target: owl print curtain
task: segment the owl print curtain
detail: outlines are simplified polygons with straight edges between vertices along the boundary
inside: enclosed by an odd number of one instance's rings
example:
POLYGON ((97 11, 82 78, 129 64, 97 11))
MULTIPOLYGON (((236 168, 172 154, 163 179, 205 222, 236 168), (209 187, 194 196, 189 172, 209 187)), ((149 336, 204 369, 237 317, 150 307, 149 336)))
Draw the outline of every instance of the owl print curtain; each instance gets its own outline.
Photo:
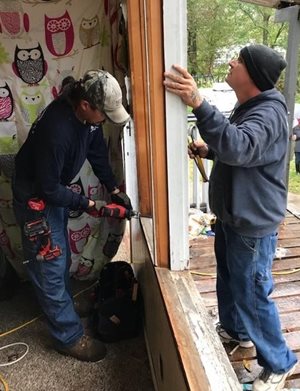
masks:
MULTIPOLYGON (((11 178, 15 154, 26 138, 31 125, 43 109, 57 96, 63 78, 71 74, 76 79, 81 77, 86 70, 100 68, 111 72, 119 81, 126 97, 124 78, 127 72, 125 34, 120 0, 0 0, 0 225, 0 246, 7 257, 21 276, 25 276, 19 230, 16 224, 12 207, 11 178)), ((102 266, 115 255, 123 235, 125 223, 114 220, 104 219, 95 220, 87 215, 73 212, 69 217, 69 240, 72 253, 72 261, 70 272, 79 279, 91 279, 96 277, 102 266)), ((93 199, 108 199, 106 189, 99 183, 87 161, 71 185, 73 191, 82 193, 93 199)), ((107 125, 104 131, 109 149, 112 167, 119 184, 124 187, 121 140, 122 129, 107 125)))

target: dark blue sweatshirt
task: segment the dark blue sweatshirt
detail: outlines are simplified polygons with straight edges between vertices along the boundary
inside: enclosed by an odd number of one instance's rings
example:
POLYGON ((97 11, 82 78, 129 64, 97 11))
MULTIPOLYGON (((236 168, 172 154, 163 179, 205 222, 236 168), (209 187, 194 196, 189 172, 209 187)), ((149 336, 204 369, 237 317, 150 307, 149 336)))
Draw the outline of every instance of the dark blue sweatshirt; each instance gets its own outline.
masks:
POLYGON ((87 158, 95 174, 110 192, 117 185, 109 163, 107 148, 101 127, 84 124, 77 119, 72 108, 64 98, 58 98, 49 105, 38 120, 32 126, 25 142, 20 149, 15 160, 15 178, 14 191, 16 196, 20 200, 33 195, 40 197, 50 204, 56 206, 68 207, 73 210, 84 209, 88 208, 88 200, 85 196, 75 193, 67 187, 78 173, 87 158))
POLYGON ((209 192, 210 206, 213 213, 222 221, 229 224, 234 231, 242 235, 257 237, 262 237, 276 230, 285 215, 286 205, 286 189, 285 185, 286 157, 288 138, 287 110, 284 98, 277 90, 273 89, 262 93, 239 106, 228 121, 218 110, 204 101, 200 107, 194 110, 200 134, 214 155, 214 163, 210 178, 209 192))

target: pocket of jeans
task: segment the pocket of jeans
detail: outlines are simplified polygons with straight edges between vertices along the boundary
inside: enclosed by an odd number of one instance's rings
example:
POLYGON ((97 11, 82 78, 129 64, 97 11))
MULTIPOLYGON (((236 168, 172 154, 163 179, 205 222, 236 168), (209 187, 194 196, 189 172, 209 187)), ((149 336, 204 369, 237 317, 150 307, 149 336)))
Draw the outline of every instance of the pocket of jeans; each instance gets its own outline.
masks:
POLYGON ((256 248, 258 239, 256 238, 244 236, 240 235, 241 240, 246 247, 250 250, 254 252, 256 251, 256 248))

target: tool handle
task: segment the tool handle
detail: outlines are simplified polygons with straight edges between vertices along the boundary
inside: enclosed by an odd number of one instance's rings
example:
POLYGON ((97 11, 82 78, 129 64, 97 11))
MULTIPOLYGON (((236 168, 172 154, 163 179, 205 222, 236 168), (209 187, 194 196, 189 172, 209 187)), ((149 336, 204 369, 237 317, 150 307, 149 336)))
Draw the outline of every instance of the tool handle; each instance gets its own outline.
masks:
MULTIPOLYGON (((206 174, 204 166, 203 161, 200 156, 196 155, 193 159, 202 177, 203 182, 205 183, 209 181, 209 179, 206 174)), ((193 142, 194 144, 194 139, 192 135, 189 137, 188 138, 188 146, 192 146, 193 142)))
POLYGON ((209 180, 206 174, 203 163, 202 159, 198 156, 195 156, 194 159, 194 161, 202 177, 202 178, 205 183, 209 181, 209 180))

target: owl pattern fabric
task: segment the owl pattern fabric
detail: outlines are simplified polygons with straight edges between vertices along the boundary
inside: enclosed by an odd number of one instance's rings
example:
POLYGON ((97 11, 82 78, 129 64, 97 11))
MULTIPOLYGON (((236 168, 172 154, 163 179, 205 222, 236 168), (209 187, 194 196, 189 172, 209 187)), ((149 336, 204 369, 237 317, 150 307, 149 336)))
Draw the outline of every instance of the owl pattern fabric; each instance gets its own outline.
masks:
MULTIPOLYGON (((23 0, 0 1, 0 175, 0 181, 8 186, 0 186, 0 200, 11 200, 11 193, 3 190, 10 187, 9 183, 13 170, 14 155, 25 140, 32 124, 50 102, 58 96, 62 81, 67 75, 79 79, 87 69, 104 69, 115 75, 126 95, 124 78, 127 72, 127 64, 123 56, 125 45, 125 38, 121 37, 119 25, 123 19, 119 0, 96 2, 92 0, 63 0, 52 2, 46 2, 42 0, 23 0)), ((79 241, 74 232, 91 232, 95 223, 85 214, 80 213, 76 215, 70 215, 69 226, 70 241, 73 246, 71 272, 76 273, 84 247, 88 239, 88 235, 82 234, 79 241)), ((74 191, 84 192, 87 197, 105 199, 108 195, 86 162, 78 175, 70 184, 74 191), (76 186, 80 182, 80 188, 76 186)), ((21 245, 12 211, 0 207, 0 218, 4 225, 16 258, 23 256, 18 251, 21 245)), ((108 143, 110 156, 121 156, 120 133, 122 129, 106 127, 104 133, 108 143)), ((101 250, 109 233, 120 235, 120 224, 116 227, 113 222, 108 224, 103 221, 104 238, 99 238, 101 250)), ((123 184, 123 174, 122 159, 111 159, 113 170, 119 184, 123 184)))

